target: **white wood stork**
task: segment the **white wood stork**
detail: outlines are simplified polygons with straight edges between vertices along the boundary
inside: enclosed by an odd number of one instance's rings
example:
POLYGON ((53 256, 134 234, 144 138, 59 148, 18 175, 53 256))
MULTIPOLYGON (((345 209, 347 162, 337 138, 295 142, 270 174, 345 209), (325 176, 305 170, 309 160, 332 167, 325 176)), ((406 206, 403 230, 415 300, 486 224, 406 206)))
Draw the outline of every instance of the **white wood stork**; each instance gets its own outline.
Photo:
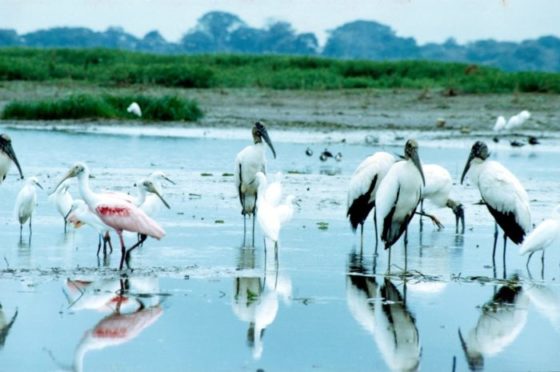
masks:
POLYGON ((458 332, 462 347, 471 371, 482 370, 484 366, 484 358, 493 356, 498 354, 515 341, 527 322, 528 306, 529 301, 522 288, 519 284, 514 283, 510 283, 500 288, 490 301, 482 306, 482 312, 475 327, 468 334, 465 339, 460 330, 458 332))
POLYGON ((254 247, 255 214, 258 185, 256 181, 256 173, 261 172, 266 174, 266 164, 265 149, 263 141, 269 146, 275 159, 276 153, 265 126, 260 122, 256 122, 252 129, 252 133, 254 144, 246 147, 238 153, 235 159, 235 165, 234 169, 235 177, 235 182, 242 209, 242 213, 244 221, 244 246, 246 235, 246 215, 253 216, 252 237, 252 244, 254 247))
POLYGON ((528 195, 520 182, 511 172, 498 162, 487 159, 490 155, 487 145, 483 142, 477 141, 473 145, 461 177, 461 185, 470 169, 469 178, 478 187, 482 200, 496 221, 492 259, 495 267, 495 255, 498 232, 498 224, 504 232, 504 248, 503 252, 504 274, 505 275, 505 263, 507 238, 518 244, 522 243, 526 234, 531 230, 531 219, 528 195))
MULTIPOLYGON (((420 200, 425 181, 418 153, 418 143, 413 139, 406 141, 404 152, 404 159, 395 163, 389 170, 386 175, 382 180, 377 191, 375 199, 376 212, 378 219, 378 224, 382 224, 378 228, 381 232, 381 239, 385 244, 385 249, 390 249, 393 244, 400 238, 407 228, 410 221, 414 215, 420 200)), ((405 272, 407 264, 407 240, 405 235, 405 272)), ((388 265, 388 270, 390 270, 391 253, 389 250, 388 265)))
MULTIPOLYGON (((386 152, 378 152, 363 160, 356 169, 350 180, 347 197, 347 215, 354 232, 360 224, 361 228, 361 249, 363 246, 363 228, 365 220, 371 211, 375 206, 375 199, 376 193, 382 180, 396 160, 395 156, 386 152)), ((378 237, 376 215, 374 213, 375 240, 377 249, 378 237)))
POLYGON ((426 182, 423 191, 421 201, 421 213, 424 214, 423 203, 426 199, 437 207, 441 208, 446 207, 450 208, 454 213, 456 220, 456 233, 459 233, 459 222, 461 222, 461 233, 464 233, 465 228, 464 211, 462 204, 454 200, 449 197, 450 191, 452 187, 452 178, 448 171, 444 168, 435 164, 426 164, 422 166, 426 182))
POLYGON ((24 185, 18 194, 16 198, 15 209, 16 215, 20 224, 20 240, 22 236, 23 225, 29 220, 29 236, 31 239, 32 229, 32 215, 37 203, 37 196, 36 187, 43 188, 38 181, 37 177, 29 177, 24 184, 24 185))
POLYGON ((560 235, 560 205, 555 207, 551 216, 542 222, 532 231, 528 235, 523 242, 520 249, 520 254, 523 255, 529 253, 526 265, 528 270, 530 260, 533 254, 542 249, 542 258, 541 256, 542 269, 541 273, 544 277, 544 261, 545 249, 553 243, 560 235))
POLYGON ((0 137, 0 184, 4 181, 8 172, 12 162, 15 164, 18 169, 20 175, 22 180, 24 177, 21 168, 16 155, 14 151, 12 146, 11 139, 7 134, 1 134, 0 137))

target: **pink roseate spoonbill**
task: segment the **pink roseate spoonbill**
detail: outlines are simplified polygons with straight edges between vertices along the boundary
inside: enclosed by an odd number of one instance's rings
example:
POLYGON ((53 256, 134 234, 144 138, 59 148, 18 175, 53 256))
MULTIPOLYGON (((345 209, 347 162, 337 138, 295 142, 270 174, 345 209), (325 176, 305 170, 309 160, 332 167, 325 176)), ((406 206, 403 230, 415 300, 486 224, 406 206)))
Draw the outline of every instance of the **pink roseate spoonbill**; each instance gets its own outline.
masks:
POLYGON ((21 240, 23 225, 29 220, 29 235, 31 238, 32 232, 32 215, 36 206, 37 202, 37 196, 36 187, 43 188, 38 181, 37 177, 31 177, 25 181, 24 185, 16 197, 15 210, 18 220, 20 224, 20 238, 21 240))
POLYGON ((263 141, 269 146, 275 159, 276 153, 265 126, 260 122, 256 122, 252 129, 252 133, 254 144, 246 147, 238 153, 235 159, 235 165, 234 169, 235 179, 235 183, 242 209, 242 213, 244 221, 244 246, 246 238, 246 218, 248 215, 253 217, 252 236, 252 244, 254 247, 255 215, 258 185, 255 180, 257 171, 266 174, 266 166, 265 149, 263 141))
MULTIPOLYGON (((452 178, 448 171, 444 168, 435 164, 426 164, 422 166, 426 182, 422 195, 420 204, 421 214, 425 215, 423 204, 425 200, 429 201, 435 206, 441 208, 446 207, 451 209, 455 215, 456 223, 456 233, 459 233, 459 223, 461 223, 461 233, 464 233, 465 228, 464 211, 462 204, 454 200, 449 197, 450 191, 452 187, 452 178)), ((441 224, 432 216, 432 219, 440 229, 441 224)))
POLYGON ((64 221, 64 232, 67 233, 67 221, 66 217, 68 214, 72 206, 73 200, 72 196, 69 192, 70 183, 68 179, 60 185, 49 197, 49 201, 55 204, 55 206, 59 214, 63 217, 64 221))
POLYGON ((99 239, 97 252, 97 256, 99 256, 102 242, 103 242, 103 252, 105 256, 107 253, 107 244, 109 247, 112 254, 112 247, 109 232, 114 230, 103 223, 97 215, 92 212, 84 201, 80 199, 73 200, 73 203, 65 218, 69 222, 76 228, 78 228, 85 224, 95 229, 98 233, 99 239))
POLYGON ((121 245, 121 259, 119 267, 122 271, 125 261, 129 269, 130 252, 142 244, 148 235, 159 240, 165 235, 165 232, 158 223, 145 214, 142 210, 130 202, 122 199, 105 194, 99 194, 92 191, 89 185, 89 168, 83 163, 76 163, 65 175, 60 182, 73 177, 78 177, 80 195, 89 207, 91 211, 97 215, 101 220, 104 223, 115 230, 119 236, 121 245), (126 249, 123 237, 123 231, 135 232, 141 234, 141 239, 131 247, 126 249))
MULTIPOLYGON (((405 239, 404 243, 405 251, 405 272, 407 268, 407 237, 405 232, 411 219, 414 215, 421 198, 423 186, 425 185, 425 181, 420 160, 418 153, 418 143, 413 139, 409 139, 405 144, 403 160, 396 162, 389 170, 386 175, 381 181, 375 197, 375 213, 379 215, 378 224, 382 224, 378 228, 381 232, 381 239, 385 244, 385 249, 390 249, 393 244, 405 233, 405 239)), ((389 250, 388 261, 388 270, 390 270, 391 252, 389 250)))
POLYGON ((461 184, 470 169, 469 178, 478 187, 482 200, 495 220, 495 228, 492 258, 495 267, 495 254, 498 235, 498 224, 504 232, 504 248, 503 253, 504 277, 506 273, 505 264, 507 237, 516 244, 522 244, 526 234, 531 230, 531 219, 528 195, 520 182, 510 171, 497 161, 488 160, 490 155, 487 145, 481 141, 477 141, 473 145, 461 177, 461 184))
MULTIPOLYGON (((375 206, 375 196, 381 182, 391 167, 397 159, 392 154, 385 152, 378 152, 363 160, 359 165, 350 179, 347 196, 347 214, 353 231, 355 232, 359 224, 361 228, 361 249, 363 246, 363 229, 365 220, 371 211, 375 206)), ((375 240, 377 249, 378 241, 378 237, 376 215, 374 213, 375 240)))
POLYGON ((12 162, 16 165, 22 180, 24 177, 21 168, 16 155, 13 149, 11 139, 7 134, 1 134, 0 137, 0 184, 4 181, 12 163, 12 162))
POLYGON ((531 231, 523 242, 520 249, 520 254, 523 255, 529 253, 526 265, 528 271, 529 267, 529 263, 532 256, 537 251, 542 250, 542 254, 541 258, 542 268, 541 275, 544 276, 544 261, 545 249, 560 237, 560 205, 555 207, 551 216, 543 221, 532 231, 531 231))

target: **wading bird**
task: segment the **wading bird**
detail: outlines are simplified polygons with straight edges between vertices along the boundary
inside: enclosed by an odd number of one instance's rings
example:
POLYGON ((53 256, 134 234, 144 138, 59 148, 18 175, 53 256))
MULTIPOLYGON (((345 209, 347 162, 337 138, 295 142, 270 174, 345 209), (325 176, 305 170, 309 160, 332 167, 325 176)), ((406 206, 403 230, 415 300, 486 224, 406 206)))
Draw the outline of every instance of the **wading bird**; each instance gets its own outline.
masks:
POLYGON ((523 242, 520 249, 520 254, 523 255, 529 253, 526 265, 528 270, 530 260, 533 254, 542 249, 541 264, 542 262, 542 274, 544 271, 544 261, 545 249, 549 246, 556 240, 557 240, 560 234, 560 205, 555 207, 551 216, 542 222, 532 231, 528 235, 523 242))
MULTIPOLYGON (((360 224, 361 230, 361 247, 363 247, 363 228, 365 220, 371 211, 375 206, 375 201, 376 193, 382 180, 396 160, 392 154, 385 152, 378 152, 363 160, 359 165, 351 177, 347 195, 347 216, 354 232, 360 224)), ((377 249, 378 237, 376 215, 374 213, 375 240, 377 249)))
POLYGON ((423 204, 426 199, 439 208, 446 207, 450 208, 454 213, 456 221, 456 233, 459 233, 459 224, 461 221, 461 233, 464 233, 465 228, 464 211, 462 204, 450 198, 449 195, 452 185, 452 178, 448 171, 444 168, 435 164, 427 164, 422 166, 426 182, 424 187, 420 204, 422 214, 425 214, 423 207, 423 204))
POLYGON ((111 252, 113 251, 109 233, 109 232, 114 230, 103 223, 99 217, 91 211, 85 202, 79 198, 73 201, 70 209, 65 218, 69 222, 76 228, 80 227, 84 224, 94 228, 98 233, 99 239, 97 253, 99 255, 102 243, 103 241, 103 252, 105 256, 107 253, 106 249, 108 244, 111 252))
POLYGON ((121 259, 119 268, 122 269, 125 262, 129 268, 130 252, 142 244, 148 235, 159 240, 166 234, 160 225, 148 216, 139 208, 129 202, 107 194, 101 194, 93 192, 89 185, 89 170, 84 163, 77 163, 65 174, 60 183, 69 178, 76 177, 78 178, 80 194, 91 210, 107 225, 115 230, 119 236, 121 245, 121 259), (124 243, 123 235, 123 231, 135 232, 141 234, 141 239, 127 250, 124 243))
MULTIPOLYGON (((149 194, 145 195, 144 202, 140 204, 140 208, 148 215, 154 217, 160 210, 162 205, 166 206, 165 205, 160 198, 156 195, 152 193, 147 193, 149 194)), ((163 196, 162 180, 175 185, 175 182, 170 179, 164 172, 160 171, 155 171, 150 174, 147 179, 153 183, 155 189, 163 196)))
MULTIPOLYGON (((393 244, 405 233, 405 272, 407 268, 407 238, 405 232, 411 219, 414 215, 420 200, 425 181, 420 160, 418 154, 418 145, 415 140, 411 139, 406 142, 404 150, 404 159, 395 163, 389 170, 386 175, 381 181, 375 197, 375 213, 377 214, 378 224, 382 224, 377 228, 381 231, 381 239, 385 244, 385 249, 390 249, 393 244)), ((388 265, 390 271, 391 252, 389 250, 388 265)))
POLYGON ((246 238, 246 218, 248 215, 253 217, 252 236, 252 244, 254 247, 255 215, 256 203, 258 196, 257 190, 256 173, 261 172, 266 174, 266 164, 265 149, 263 141, 269 146, 275 159, 276 153, 265 126, 260 122, 256 122, 252 129, 252 133, 254 144, 246 147, 237 154, 235 161, 235 166, 234 170, 235 176, 235 183, 242 208, 242 212, 244 223, 244 246, 246 238))
POLYGON ((29 238, 32 234, 32 215, 37 203, 37 196, 36 187, 43 188, 38 181, 37 177, 31 177, 26 180, 22 188, 16 197, 15 210, 18 220, 20 224, 20 240, 22 236, 23 225, 29 220, 29 238))
POLYGON ((127 111, 127 112, 132 114, 138 117, 140 117, 142 116, 142 112, 140 107, 138 103, 137 102, 133 102, 128 106, 127 111))
POLYGON ((510 118, 505 126, 505 130, 510 130, 515 129, 520 127, 529 119, 531 115, 529 111, 525 110, 524 110, 519 113, 518 114, 511 117, 510 118))
POLYGON ((58 212, 64 220, 64 231, 66 234, 67 228, 67 221, 66 217, 72 207, 73 200, 72 196, 68 191, 70 186, 69 179, 61 184, 55 191, 54 193, 49 196, 49 201, 54 203, 58 212))
POLYGON ((487 145, 483 142, 477 141, 473 145, 461 177, 461 185, 470 169, 469 178, 478 188, 483 202, 496 221, 492 258, 495 265, 495 255, 498 233, 498 224, 504 232, 504 248, 503 252, 504 274, 505 275, 505 263, 507 238, 509 238, 516 244, 522 243, 525 236, 531 228, 531 220, 528 195, 519 180, 507 169, 499 163, 488 159, 490 155, 487 145))
POLYGON ((504 116, 499 116, 496 121, 495 125, 494 125, 493 129, 495 132, 499 132, 503 130, 505 127, 507 123, 507 122, 504 116))
POLYGON ((4 181, 8 172, 12 162, 15 164, 18 169, 20 175, 22 180, 24 177, 22 171, 11 143, 11 138, 6 134, 1 134, 0 137, 0 184, 4 181))

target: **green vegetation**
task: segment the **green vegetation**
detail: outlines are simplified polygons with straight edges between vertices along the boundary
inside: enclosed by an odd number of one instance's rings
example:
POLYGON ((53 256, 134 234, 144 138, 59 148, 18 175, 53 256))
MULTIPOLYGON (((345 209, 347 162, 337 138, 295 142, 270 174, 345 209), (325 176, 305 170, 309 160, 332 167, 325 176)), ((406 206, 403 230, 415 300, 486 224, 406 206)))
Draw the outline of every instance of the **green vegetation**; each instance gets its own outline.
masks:
POLYGON ((163 96, 159 97, 143 96, 126 96, 104 95, 78 94, 55 100, 19 101, 9 103, 5 108, 2 114, 2 119, 29 120, 90 119, 131 119, 136 117, 125 110, 131 102, 136 101, 142 109, 143 113, 142 119, 161 121, 195 121, 202 117, 202 112, 196 102, 175 96, 163 96))
POLYGON ((196 55, 166 56, 102 49, 39 49, 11 48, 0 50, 0 80, 24 80, 39 81, 66 80, 81 81, 106 87, 123 87, 133 85, 153 85, 182 88, 236 88, 249 87, 279 89, 300 89, 315 90, 360 88, 395 89, 441 89, 456 93, 501 93, 524 92, 560 93, 560 73, 522 72, 511 73, 492 68, 456 63, 443 63, 424 61, 377 62, 371 61, 345 61, 315 57, 265 56, 243 55, 196 55))

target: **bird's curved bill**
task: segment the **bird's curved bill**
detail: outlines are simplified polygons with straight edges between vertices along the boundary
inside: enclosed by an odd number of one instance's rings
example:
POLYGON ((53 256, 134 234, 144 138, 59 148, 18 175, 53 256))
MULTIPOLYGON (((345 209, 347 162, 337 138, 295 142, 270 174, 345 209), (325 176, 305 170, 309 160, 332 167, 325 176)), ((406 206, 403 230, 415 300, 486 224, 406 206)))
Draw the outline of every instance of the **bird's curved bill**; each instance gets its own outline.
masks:
POLYGON ((58 183, 55 187, 53 192, 50 194, 54 194, 56 191, 64 181, 68 179, 76 176, 74 169, 75 168, 73 168, 69 170, 58 183))
POLYGON ((147 190, 152 193, 156 195, 162 202, 166 207, 166 208, 170 209, 170 206, 162 196, 158 190, 154 187, 150 186, 147 190))
POLYGON ((425 179, 421 163, 417 152, 415 150, 411 157, 411 159, 413 163, 417 168, 420 173, 424 187, 425 185, 425 179))
POLYGON ((276 153, 273 145, 266 129, 263 126, 263 128, 259 130, 259 132, 261 135, 261 136, 265 141, 270 148, 273 154, 274 158, 276 158, 276 153))
POLYGON ((36 184, 35 182, 36 186, 43 190, 45 189, 43 187, 40 183, 36 182, 36 184))
POLYGON ((470 168, 471 162, 472 161, 474 157, 472 153, 473 152, 471 152, 464 168, 461 178, 460 183, 463 184, 464 180, 465 177, 468 172, 469 168, 470 168))
POLYGON ((168 182, 174 185, 176 185, 176 183, 168 177, 167 176, 163 176, 164 179, 168 182))
POLYGON ((17 168, 21 177, 21 179, 24 179, 23 173, 20 165, 16 155, 11 144, 9 143, 8 143, 5 149, 6 155, 13 161, 17 168))

